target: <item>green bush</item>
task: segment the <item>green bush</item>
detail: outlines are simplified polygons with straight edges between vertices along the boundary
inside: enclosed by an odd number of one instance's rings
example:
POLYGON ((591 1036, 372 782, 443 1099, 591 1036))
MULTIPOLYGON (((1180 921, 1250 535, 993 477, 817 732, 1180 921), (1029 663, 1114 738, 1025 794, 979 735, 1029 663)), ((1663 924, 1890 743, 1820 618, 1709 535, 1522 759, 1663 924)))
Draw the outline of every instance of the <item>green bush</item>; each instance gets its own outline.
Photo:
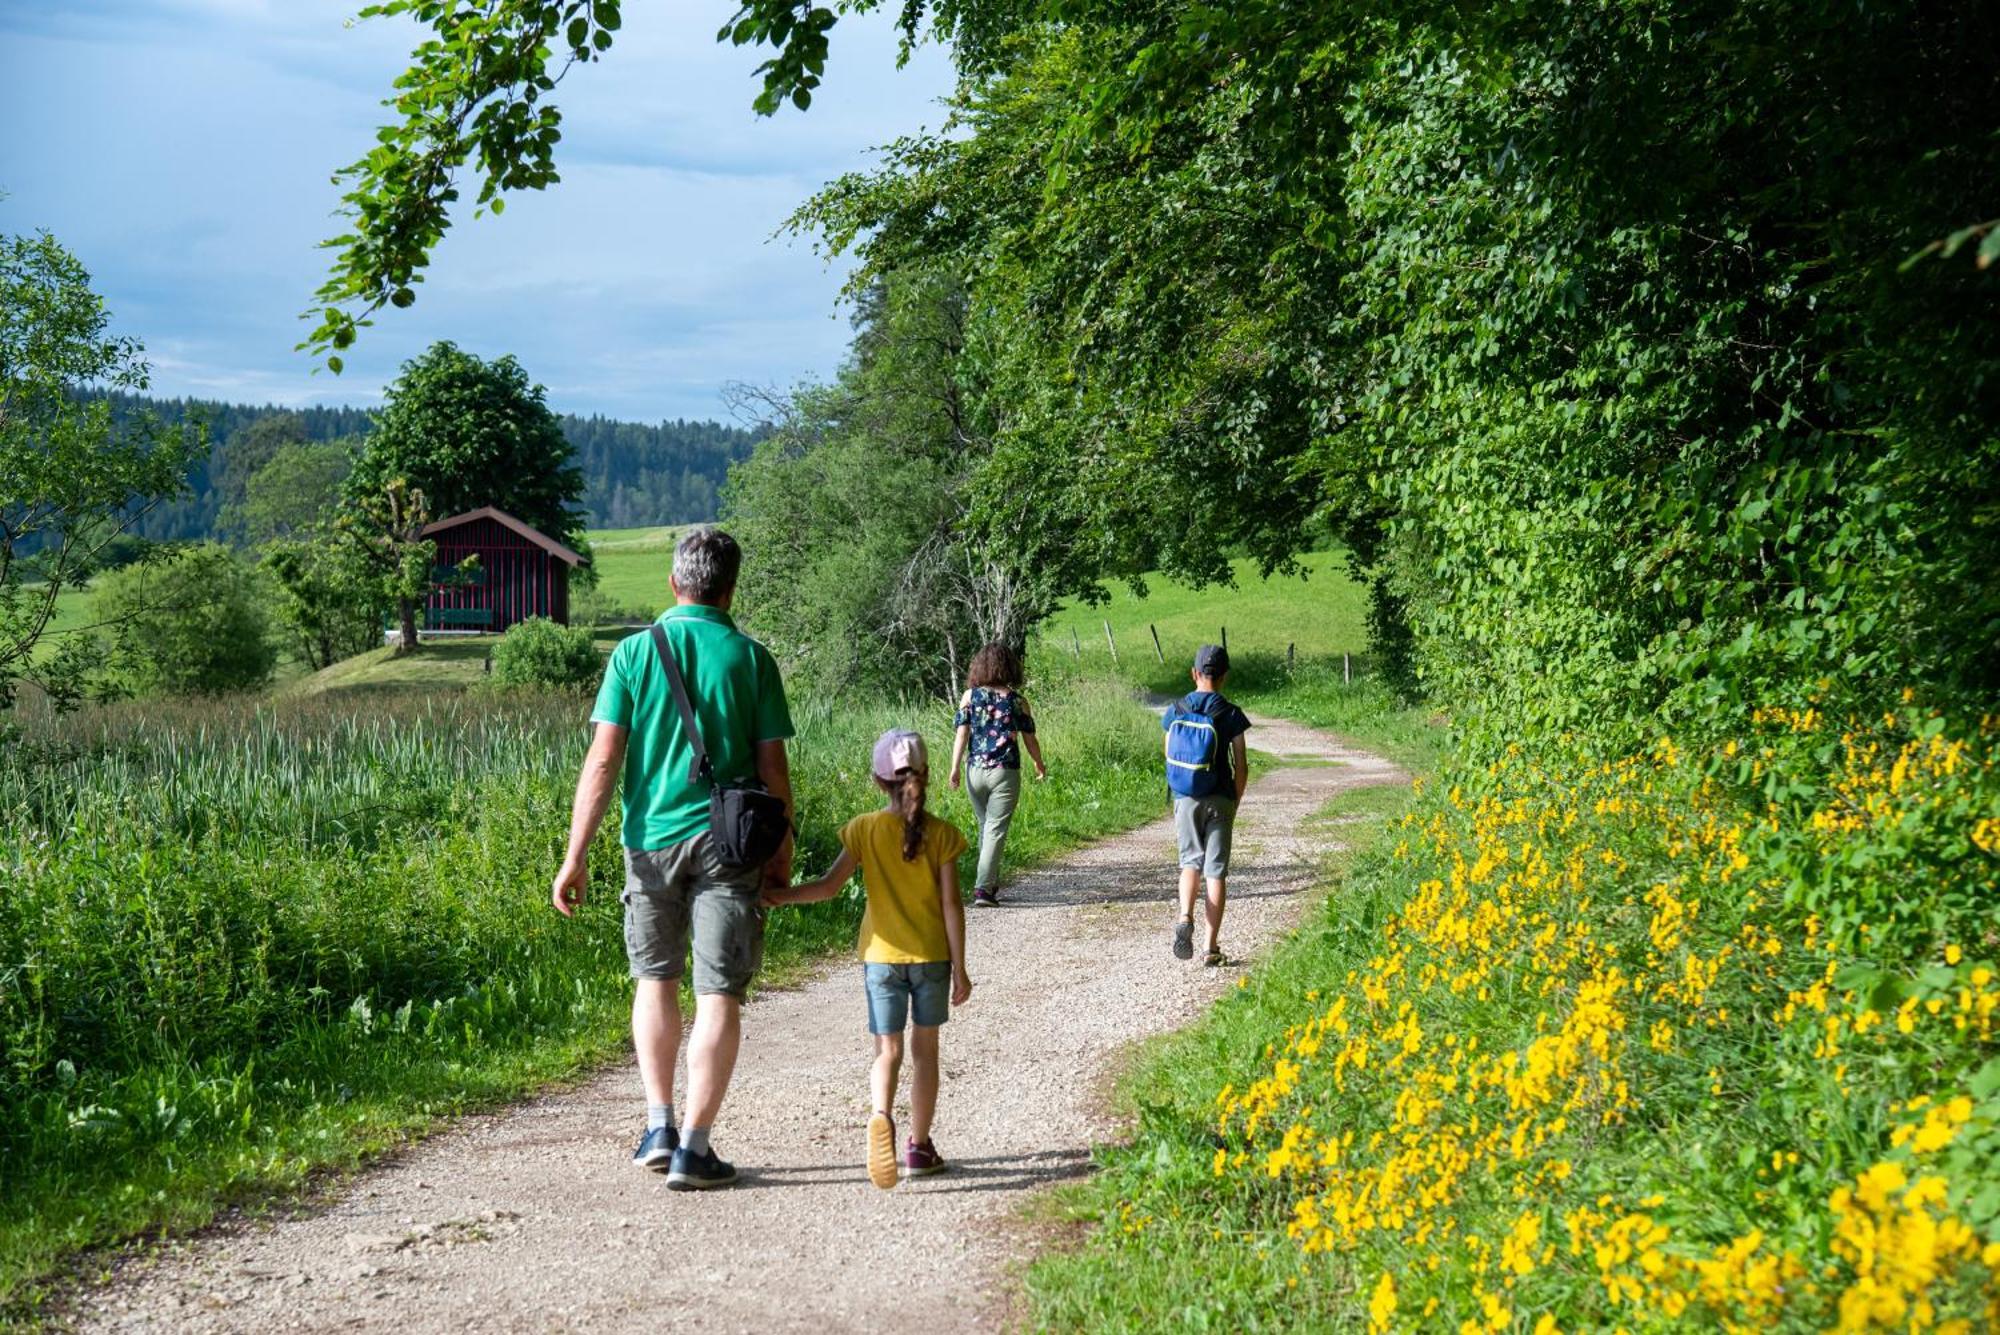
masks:
POLYGON ((494 648, 492 658, 492 679, 497 685, 578 688, 595 685, 604 664, 588 629, 561 625, 545 618, 534 617, 521 621, 508 629, 494 648))
POLYGON ((207 543, 185 548, 162 560, 141 562, 105 575, 98 584, 93 613, 103 624, 106 667, 101 683, 107 694, 140 696, 214 694, 259 687, 269 680, 276 662, 265 609, 266 587, 252 568, 221 544, 207 543))

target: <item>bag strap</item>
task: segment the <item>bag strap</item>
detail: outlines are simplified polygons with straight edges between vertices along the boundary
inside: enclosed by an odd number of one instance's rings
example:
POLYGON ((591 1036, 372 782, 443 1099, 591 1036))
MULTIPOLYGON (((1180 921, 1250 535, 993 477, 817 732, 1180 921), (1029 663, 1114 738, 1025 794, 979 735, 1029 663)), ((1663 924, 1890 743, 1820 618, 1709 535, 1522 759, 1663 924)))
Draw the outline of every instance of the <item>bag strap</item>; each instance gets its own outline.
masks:
POLYGON ((663 627, 656 621, 650 628, 655 649, 664 667, 671 692, 693 751, 693 759, 689 774, 689 782, 706 781, 713 785, 713 771, 706 747, 678 665, 663 627))

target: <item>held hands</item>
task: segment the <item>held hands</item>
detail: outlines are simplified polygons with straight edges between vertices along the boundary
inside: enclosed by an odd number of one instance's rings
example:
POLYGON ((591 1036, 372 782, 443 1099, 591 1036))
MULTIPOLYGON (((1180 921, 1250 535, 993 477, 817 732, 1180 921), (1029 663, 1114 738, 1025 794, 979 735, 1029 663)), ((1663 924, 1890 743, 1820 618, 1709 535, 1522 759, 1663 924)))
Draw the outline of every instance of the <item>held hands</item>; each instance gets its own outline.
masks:
POLYGON ((969 999, 973 990, 973 982, 963 967, 958 967, 953 970, 951 1001, 953 1005, 964 1005, 969 999))
POLYGON ((587 867, 580 861, 570 861, 566 860, 553 881, 551 896, 553 907, 565 917, 573 917, 576 910, 583 902, 587 886, 587 867))
POLYGON ((1038 782, 1045 782, 1048 778, 1048 770, 1045 764, 1036 760, 1035 765, 1036 778, 1038 782))

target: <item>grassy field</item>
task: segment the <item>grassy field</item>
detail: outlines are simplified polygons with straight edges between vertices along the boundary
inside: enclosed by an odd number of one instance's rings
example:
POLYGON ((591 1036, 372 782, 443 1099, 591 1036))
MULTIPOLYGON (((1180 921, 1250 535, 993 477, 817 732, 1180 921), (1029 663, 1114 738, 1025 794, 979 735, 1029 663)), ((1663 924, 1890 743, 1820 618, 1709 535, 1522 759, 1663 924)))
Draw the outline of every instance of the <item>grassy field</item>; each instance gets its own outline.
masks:
POLYGON ((1263 579, 1247 559, 1233 562, 1235 587, 1215 586, 1198 590, 1160 580, 1149 581, 1143 598, 1122 582, 1112 582, 1107 605, 1071 604, 1038 631, 1037 650, 1043 658, 1069 658, 1085 672, 1113 672, 1153 688, 1180 689, 1196 647, 1222 640, 1225 630, 1233 659, 1282 662, 1291 647, 1301 659, 1337 660, 1342 653, 1361 656, 1367 648, 1365 591, 1347 574, 1345 552, 1323 551, 1302 556, 1303 575, 1263 579), (1156 656, 1152 633, 1156 629, 1161 647, 1156 656))
POLYGON ((674 546, 683 529, 675 526, 644 528, 592 530, 588 535, 598 581, 597 594, 612 605, 648 616, 657 615, 671 600, 669 584, 674 546))

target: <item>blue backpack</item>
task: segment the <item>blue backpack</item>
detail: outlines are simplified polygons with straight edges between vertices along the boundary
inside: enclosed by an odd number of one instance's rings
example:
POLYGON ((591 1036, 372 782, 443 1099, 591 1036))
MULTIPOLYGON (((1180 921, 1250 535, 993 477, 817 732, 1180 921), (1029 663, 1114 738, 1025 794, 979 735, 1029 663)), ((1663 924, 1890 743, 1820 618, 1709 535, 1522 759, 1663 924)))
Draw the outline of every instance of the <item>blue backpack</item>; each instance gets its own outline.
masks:
POLYGON ((1214 720, 1210 716, 1188 709, 1183 701, 1177 701, 1166 709, 1164 717, 1164 750, 1168 787, 1174 795, 1197 798, 1209 796, 1221 790, 1225 772, 1222 761, 1222 746, 1214 720))

